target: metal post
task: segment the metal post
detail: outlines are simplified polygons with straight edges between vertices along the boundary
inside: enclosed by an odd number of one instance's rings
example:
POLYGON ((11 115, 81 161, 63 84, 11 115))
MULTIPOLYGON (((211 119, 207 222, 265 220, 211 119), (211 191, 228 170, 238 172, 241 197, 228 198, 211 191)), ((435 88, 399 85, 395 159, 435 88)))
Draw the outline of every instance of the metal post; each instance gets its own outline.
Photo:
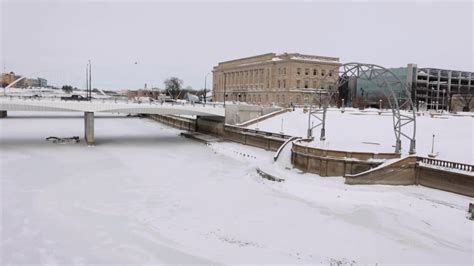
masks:
POLYGON ((90 102, 91 100, 92 87, 91 84, 91 71, 92 65, 91 67, 91 62, 89 59, 89 85, 88 98, 90 102))
POLYGON ((442 109, 444 112, 445 100, 444 102, 445 97, 445 93, 446 91, 444 88, 443 90, 442 93, 443 91, 442 100, 442 109))
POLYGON ((435 155, 434 154, 434 146, 435 134, 433 134, 432 137, 432 149, 431 154, 435 155))
POLYGON ((395 149, 395 153, 401 153, 401 140, 399 137, 396 141, 395 149))
POLYGON ((206 95, 207 97, 207 77, 210 73, 210 72, 206 74, 205 78, 205 82, 204 95, 204 104, 208 103, 207 102, 206 95))
POLYGON ((379 115, 381 115, 382 111, 382 99, 379 99, 379 113, 378 111, 379 115))
POLYGON ((436 104, 436 112, 438 112, 439 102, 439 83, 437 89, 436 104))
POLYGON ((282 117, 281 122, 281 129, 280 134, 284 134, 283 131, 283 123, 284 119, 282 117))
POLYGON ((308 112, 308 124, 307 135, 307 139, 312 139, 312 134, 311 119, 311 107, 310 105, 308 112))
POLYGON ((227 98, 226 89, 226 75, 224 71, 223 75, 224 73, 224 108, 226 105, 226 96, 227 98))
POLYGON ((320 140, 323 141, 325 140, 325 127, 326 115, 326 111, 327 107, 323 107, 324 111, 323 109, 323 115, 322 124, 321 133, 320 140))

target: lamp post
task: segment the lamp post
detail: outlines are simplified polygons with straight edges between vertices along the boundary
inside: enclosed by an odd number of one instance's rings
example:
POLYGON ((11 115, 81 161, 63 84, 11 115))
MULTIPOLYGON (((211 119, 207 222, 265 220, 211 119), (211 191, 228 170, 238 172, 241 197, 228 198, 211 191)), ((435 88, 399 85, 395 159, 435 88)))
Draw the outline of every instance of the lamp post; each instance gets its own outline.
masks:
POLYGON ((442 109, 444 112, 445 101, 444 101, 446 90, 447 89, 443 89, 442 92, 443 93, 442 98, 442 109))
POLYGON ((226 74, 225 72, 223 73, 224 77, 224 108, 226 105, 226 99, 227 95, 226 90, 226 74))
POLYGON ((381 115, 382 111, 382 99, 379 99, 379 113, 378 111, 379 115, 381 115))
POLYGON ((207 102, 207 98, 206 100, 207 96, 207 79, 208 75, 212 72, 208 72, 205 76, 205 80, 204 95, 204 104, 208 103, 207 102))

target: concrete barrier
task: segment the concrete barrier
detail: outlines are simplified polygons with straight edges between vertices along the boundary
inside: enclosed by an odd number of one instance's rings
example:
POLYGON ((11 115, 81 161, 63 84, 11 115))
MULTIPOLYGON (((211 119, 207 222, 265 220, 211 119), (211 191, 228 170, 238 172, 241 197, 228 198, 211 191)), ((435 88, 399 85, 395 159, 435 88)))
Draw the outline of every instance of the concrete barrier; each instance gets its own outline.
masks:
POLYGON ((172 127, 184 130, 191 131, 196 131, 196 121, 193 119, 191 119, 169 115, 146 115, 146 117, 172 127))
POLYGON ((292 150, 292 162, 295 167, 301 170, 317 174, 321 176, 343 176, 347 174, 355 174, 363 172, 378 166, 386 159, 399 158, 401 155, 394 153, 380 153, 354 152, 331 150, 305 146, 297 143, 293 143, 292 150))
POLYGON ((410 156, 405 158, 386 164, 359 174, 351 175, 345 175, 345 184, 373 184, 396 185, 420 185, 467 196, 474 197, 474 174, 471 172, 472 166, 470 165, 432 159, 414 156, 410 156), (433 165, 422 163, 428 161, 434 164, 433 165), (450 165, 458 168, 449 168, 450 165), (443 167, 438 165, 446 165, 443 167))
POLYGON ((373 184, 396 185, 411 185, 415 184, 415 180, 416 174, 415 169, 417 158, 413 156, 400 159, 382 166, 378 168, 371 169, 361 173, 355 174, 348 174, 344 175, 346 184, 373 184))
POLYGON ((417 166, 416 171, 416 184, 432 188, 434 188, 467 196, 474 197, 474 176, 457 172, 446 170, 434 168, 426 166, 417 166))
POLYGON ((281 145, 285 142, 287 138, 280 137, 271 135, 273 133, 265 132, 249 132, 241 131, 231 126, 225 126, 224 131, 224 139, 236 142, 243 144, 261 148, 267 150, 273 151, 277 151, 281 145))

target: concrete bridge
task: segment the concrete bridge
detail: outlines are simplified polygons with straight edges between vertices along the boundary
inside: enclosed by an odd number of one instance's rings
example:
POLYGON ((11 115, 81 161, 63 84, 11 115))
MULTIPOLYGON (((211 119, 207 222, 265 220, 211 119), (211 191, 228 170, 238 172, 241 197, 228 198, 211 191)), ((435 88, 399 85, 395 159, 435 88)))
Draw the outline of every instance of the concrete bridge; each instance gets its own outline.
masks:
POLYGON ((186 115, 195 115, 199 117, 225 117, 225 109, 222 105, 212 104, 190 104, 168 103, 155 102, 151 103, 139 103, 123 100, 99 100, 95 99, 91 101, 65 101, 58 98, 40 98, 36 99, 5 97, 0 98, 0 118, 6 117, 8 111, 20 111, 75 112, 83 112, 85 125, 85 140, 90 145, 94 144, 94 113, 99 112, 137 114, 186 115))

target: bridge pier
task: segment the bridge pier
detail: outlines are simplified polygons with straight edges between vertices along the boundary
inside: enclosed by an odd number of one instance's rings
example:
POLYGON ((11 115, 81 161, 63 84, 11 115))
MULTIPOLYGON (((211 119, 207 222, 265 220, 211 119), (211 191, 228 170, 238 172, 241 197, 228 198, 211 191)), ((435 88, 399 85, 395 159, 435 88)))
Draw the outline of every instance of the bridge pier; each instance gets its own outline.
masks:
POLYGON ((0 111, 0 118, 4 118, 7 117, 7 111, 0 111))
POLYGON ((94 112, 86 112, 84 113, 85 133, 85 139, 87 144, 90 145, 94 145, 94 112))

